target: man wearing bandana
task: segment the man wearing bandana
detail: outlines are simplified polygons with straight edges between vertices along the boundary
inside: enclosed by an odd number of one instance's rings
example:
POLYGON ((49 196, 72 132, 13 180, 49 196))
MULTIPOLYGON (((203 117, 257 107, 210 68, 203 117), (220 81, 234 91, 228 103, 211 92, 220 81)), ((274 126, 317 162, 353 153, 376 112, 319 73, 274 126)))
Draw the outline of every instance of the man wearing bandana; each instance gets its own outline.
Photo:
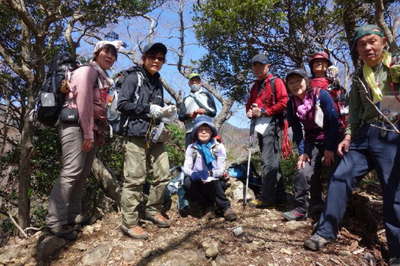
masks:
POLYGON ((352 83, 352 88, 350 94, 350 110, 349 123, 345 137, 338 147, 338 151, 343 157, 330 182, 326 204, 314 234, 303 243, 306 248, 316 251, 335 239, 338 233, 340 223, 345 213, 347 200, 359 179, 371 170, 375 169, 383 189, 383 208, 384 222, 389 250, 389 265, 400 265, 400 166, 398 162, 400 158, 399 110, 400 104, 397 96, 399 89, 399 57, 386 51, 387 41, 379 27, 375 25, 364 25, 357 28, 353 39, 352 52, 356 52, 362 62, 361 68, 356 71, 352 83))

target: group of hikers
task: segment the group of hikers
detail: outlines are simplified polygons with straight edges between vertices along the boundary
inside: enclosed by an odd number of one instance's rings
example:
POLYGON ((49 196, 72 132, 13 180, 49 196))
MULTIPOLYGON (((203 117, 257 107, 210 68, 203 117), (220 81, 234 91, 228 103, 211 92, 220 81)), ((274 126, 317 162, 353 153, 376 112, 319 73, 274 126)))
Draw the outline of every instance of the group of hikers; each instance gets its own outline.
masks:
MULTIPOLYGON (((347 200, 359 180, 371 170, 375 169, 383 190, 383 214, 389 251, 390 265, 400 265, 400 164, 396 163, 400 156, 399 112, 390 107, 400 105, 400 101, 390 105, 385 102, 398 92, 400 79, 400 58, 386 49, 388 45, 382 30, 376 25, 366 24, 355 29, 351 52, 356 54, 361 61, 361 67, 355 71, 352 81, 347 110, 345 98, 346 93, 337 80, 337 68, 333 66, 328 53, 323 51, 310 55, 309 62, 311 76, 303 69, 299 68, 288 71, 284 80, 270 74, 270 63, 264 54, 255 55, 250 62, 255 79, 246 106, 246 115, 250 120, 258 140, 261 153, 262 167, 260 196, 248 204, 257 208, 274 208, 286 202, 286 196, 279 164, 282 150, 288 147, 281 142, 287 137, 287 126, 291 126, 298 153, 297 170, 293 179, 294 189, 294 208, 281 214, 287 221, 304 219, 311 213, 321 214, 312 236, 304 241, 304 248, 317 251, 336 239, 346 208, 347 200), (322 169, 328 168, 330 176, 327 195, 324 200, 321 178, 322 169)), ((146 239, 150 236, 141 225, 141 219, 149 220, 159 227, 170 227, 170 221, 162 212, 165 190, 170 178, 170 165, 163 140, 165 121, 177 115, 184 122, 186 130, 185 143, 186 147, 185 160, 182 169, 184 174, 183 187, 191 207, 196 206, 213 211, 231 222, 238 218, 224 192, 228 177, 225 170, 226 150, 212 119, 216 114, 216 106, 212 95, 203 87, 200 75, 195 73, 189 76, 190 93, 179 107, 165 104, 163 88, 159 72, 166 61, 167 47, 161 43, 150 43, 143 48, 141 64, 134 66, 120 81, 117 108, 120 113, 120 132, 124 137, 124 178, 121 199, 122 224, 121 231, 131 238, 146 239), (151 187, 144 193, 147 183, 151 187)), ((73 72, 69 84, 66 106, 77 109, 79 120, 73 123, 60 120, 59 131, 62 147, 62 159, 63 167, 49 198, 47 224, 51 232, 57 236, 72 240, 77 237, 77 225, 84 223, 84 217, 81 213, 81 204, 85 181, 89 174, 96 150, 104 141, 107 131, 106 107, 107 103, 107 91, 115 82, 105 73, 117 61, 119 42, 101 41, 96 44, 90 64, 79 68, 73 72)))

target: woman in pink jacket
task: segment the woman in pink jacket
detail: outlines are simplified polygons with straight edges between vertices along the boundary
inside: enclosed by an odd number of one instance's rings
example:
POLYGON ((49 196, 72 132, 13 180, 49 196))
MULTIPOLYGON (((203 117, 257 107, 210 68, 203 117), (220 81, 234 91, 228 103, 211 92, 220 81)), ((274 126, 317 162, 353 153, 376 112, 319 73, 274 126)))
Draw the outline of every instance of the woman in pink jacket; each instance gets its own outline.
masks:
POLYGON ((97 146, 103 144, 107 127, 106 112, 106 100, 109 88, 113 85, 113 81, 108 76, 105 71, 111 68, 117 58, 118 49, 123 42, 117 41, 112 42, 106 41, 99 41, 95 47, 93 60, 87 65, 81 66, 73 72, 68 83, 69 90, 63 110, 60 116, 59 133, 62 146, 62 167, 60 175, 55 184, 50 195, 47 220, 47 224, 51 232, 57 236, 73 241, 77 237, 76 225, 82 223, 81 204, 85 181, 90 172, 97 146), (65 110, 67 115, 63 116, 65 110))

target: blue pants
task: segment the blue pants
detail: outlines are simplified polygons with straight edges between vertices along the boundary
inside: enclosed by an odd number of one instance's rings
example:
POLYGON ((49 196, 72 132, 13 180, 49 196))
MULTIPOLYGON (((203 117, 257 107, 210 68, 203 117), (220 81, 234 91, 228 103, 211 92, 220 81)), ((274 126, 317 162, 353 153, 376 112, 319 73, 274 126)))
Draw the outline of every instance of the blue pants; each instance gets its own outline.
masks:
POLYGON ((325 209, 321 215, 318 227, 316 233, 324 238, 335 239, 339 229, 339 225, 345 213, 347 200, 349 196, 361 177, 371 170, 375 168, 383 190, 383 208, 384 222, 389 249, 390 257, 400 257, 400 154, 400 135, 393 132, 384 131, 372 126, 366 125, 360 129, 360 136, 352 141, 349 152, 344 156, 333 175, 329 186, 325 209))

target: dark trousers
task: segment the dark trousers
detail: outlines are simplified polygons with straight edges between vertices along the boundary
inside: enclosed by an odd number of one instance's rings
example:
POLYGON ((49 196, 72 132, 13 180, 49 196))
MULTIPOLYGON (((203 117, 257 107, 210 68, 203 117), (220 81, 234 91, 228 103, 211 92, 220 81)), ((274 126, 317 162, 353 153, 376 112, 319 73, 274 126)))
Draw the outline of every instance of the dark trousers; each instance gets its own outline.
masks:
POLYGON ((285 200, 284 197, 285 196, 283 179, 281 175, 280 167, 281 145, 281 130, 279 126, 275 122, 271 122, 264 134, 265 135, 257 134, 261 153, 262 165, 262 184, 261 199, 264 204, 269 204, 273 205, 280 202, 285 200))
POLYGON ((187 193, 186 195, 190 201, 195 201, 205 207, 214 207, 216 204, 217 209, 224 211, 230 207, 230 203, 225 194, 225 185, 226 187, 225 181, 219 180, 214 181, 206 183, 198 180, 194 181, 189 177, 185 177, 184 183, 184 187, 187 193))
MULTIPOLYGON (((322 159, 324 155, 325 148, 323 144, 317 142, 312 149, 310 157, 310 163, 307 163, 304 168, 298 170, 293 179, 294 187, 295 207, 299 212, 306 213, 308 209, 309 205, 315 205, 323 203, 322 196, 322 182, 321 178, 322 166, 322 159), (310 192, 311 199, 309 201, 308 192, 310 192)), ((329 171, 333 171, 335 169, 335 165, 330 167, 329 171)))
POLYGON ((329 186, 325 209, 321 216, 316 234, 326 238, 332 239, 336 238, 339 229, 339 225, 345 213, 347 200, 352 191, 362 176, 372 169, 376 170, 383 189, 383 206, 384 222, 389 249, 390 257, 400 257, 400 160, 400 135, 393 132, 386 132, 382 133, 380 129, 367 125, 360 129, 361 136, 352 141, 349 151, 341 161, 331 179, 329 186))

